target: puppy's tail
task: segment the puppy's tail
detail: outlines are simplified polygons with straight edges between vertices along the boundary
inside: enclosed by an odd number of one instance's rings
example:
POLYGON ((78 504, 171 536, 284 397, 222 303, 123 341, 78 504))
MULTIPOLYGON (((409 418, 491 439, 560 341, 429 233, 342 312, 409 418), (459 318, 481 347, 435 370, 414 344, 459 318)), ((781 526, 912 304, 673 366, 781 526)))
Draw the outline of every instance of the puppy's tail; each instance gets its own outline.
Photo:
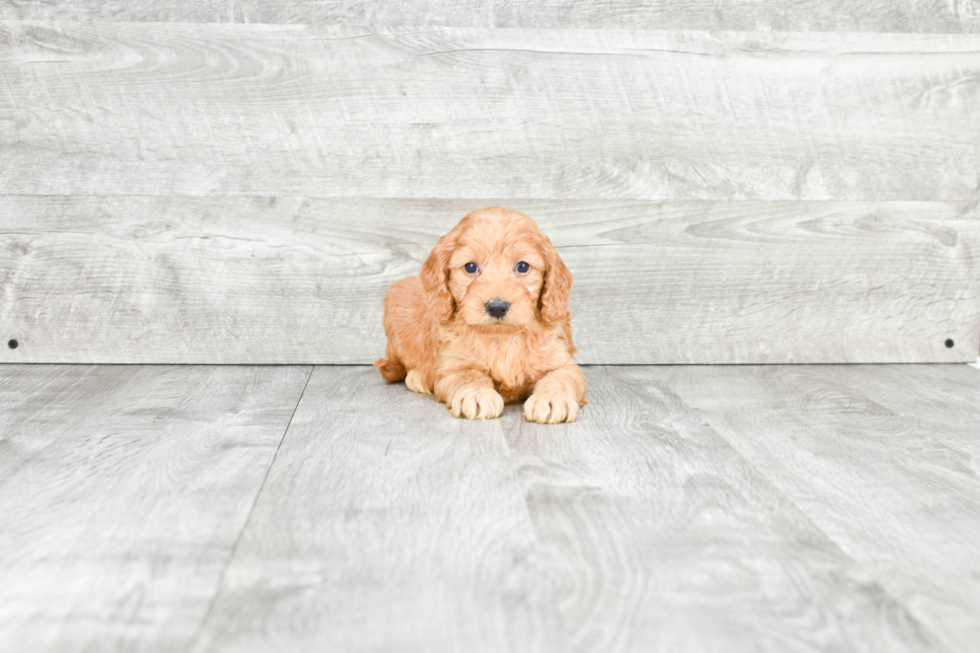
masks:
POLYGON ((407 374, 405 367, 400 362, 381 358, 374 362, 374 366, 378 367, 385 380, 390 383, 404 380, 407 374))

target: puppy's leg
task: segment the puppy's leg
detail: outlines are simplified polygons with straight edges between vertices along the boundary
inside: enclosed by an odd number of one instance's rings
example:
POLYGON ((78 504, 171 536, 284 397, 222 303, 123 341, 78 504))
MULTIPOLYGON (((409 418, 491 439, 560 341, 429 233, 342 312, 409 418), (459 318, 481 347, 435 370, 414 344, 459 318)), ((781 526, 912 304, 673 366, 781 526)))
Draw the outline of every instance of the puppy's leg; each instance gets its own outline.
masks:
POLYGON ((430 336, 431 325, 426 310, 421 284, 417 276, 396 281, 386 294, 384 302, 384 326, 387 337, 386 358, 374 362, 387 382, 405 381, 410 390, 431 395, 434 382, 432 373, 434 356, 430 336))
POLYGON ((463 417, 473 420, 480 420, 496 418, 502 413, 504 402, 500 394, 495 391, 492 380, 481 372, 471 369, 453 371, 438 380, 435 387, 437 400, 444 402, 455 417, 463 417))
POLYGON ((580 406, 587 402, 585 395, 586 380, 581 370, 573 361, 558 369, 551 371, 538 381, 533 392, 524 405, 525 419, 532 422, 553 424, 565 421, 570 422, 574 421, 580 406))
POLYGON ((426 375, 418 369, 409 370, 405 380, 405 384, 408 389, 414 392, 425 394, 432 394, 433 390, 431 386, 431 381, 427 383, 426 375))

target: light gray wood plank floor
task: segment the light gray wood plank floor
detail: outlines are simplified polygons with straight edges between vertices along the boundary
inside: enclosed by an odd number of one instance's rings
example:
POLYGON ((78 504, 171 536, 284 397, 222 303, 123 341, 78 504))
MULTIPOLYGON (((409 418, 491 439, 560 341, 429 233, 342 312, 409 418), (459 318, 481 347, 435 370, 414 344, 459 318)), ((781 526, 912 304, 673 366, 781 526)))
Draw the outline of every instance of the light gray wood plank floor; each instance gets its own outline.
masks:
POLYGON ((966 366, 937 374, 936 368, 809 368, 769 367, 750 377, 734 368, 718 368, 710 376, 674 367, 664 380, 748 461, 765 470, 772 483, 881 583, 885 590, 909 608, 914 616, 962 650, 977 650, 980 644, 980 484, 980 376, 966 366), (767 406, 751 405, 752 397, 771 397, 767 406))
POLYGON ((372 367, 310 367, 0 366, 0 647, 5 651, 142 650, 425 651, 976 651, 980 624, 980 371, 962 364, 892 366, 799 366, 587 367, 590 402, 575 424, 548 427, 524 423, 519 407, 510 406, 499 420, 475 423, 452 419, 435 400, 384 383, 372 367))
POLYGON ((312 368, 93 366, 0 366, 0 651, 81 651, 186 650, 195 635, 308 378, 312 368))

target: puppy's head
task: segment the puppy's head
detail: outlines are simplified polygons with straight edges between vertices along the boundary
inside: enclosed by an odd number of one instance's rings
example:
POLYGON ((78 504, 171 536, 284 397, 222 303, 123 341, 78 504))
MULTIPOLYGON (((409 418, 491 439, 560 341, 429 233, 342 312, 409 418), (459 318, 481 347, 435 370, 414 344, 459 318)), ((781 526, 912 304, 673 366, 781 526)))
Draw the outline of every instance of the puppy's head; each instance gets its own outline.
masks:
POLYGON ((567 314, 572 276, 549 240, 526 215, 498 207, 471 212, 451 231, 440 239, 423 266, 420 275, 429 309, 439 321, 455 318, 469 325, 492 328, 523 327, 540 320, 550 324, 561 321, 567 314))

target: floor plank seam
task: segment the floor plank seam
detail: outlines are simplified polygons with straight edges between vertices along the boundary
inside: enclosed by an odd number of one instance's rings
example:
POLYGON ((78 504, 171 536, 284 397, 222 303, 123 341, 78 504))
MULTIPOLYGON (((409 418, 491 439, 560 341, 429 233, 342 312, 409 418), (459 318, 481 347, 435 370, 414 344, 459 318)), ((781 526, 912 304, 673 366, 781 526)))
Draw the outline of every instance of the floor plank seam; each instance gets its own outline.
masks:
POLYGON ((252 504, 226 560, 215 586, 215 590, 202 617, 197 631, 191 641, 188 650, 197 651, 199 643, 225 581, 226 573, 235 557, 243 536, 251 522, 256 506, 262 495, 264 489, 289 430, 304 396, 316 366, 310 366, 310 370, 299 397, 274 454, 259 486, 252 504))
POLYGON ((860 557, 855 555, 853 549, 817 522, 810 513, 802 506, 768 473, 759 465, 735 442, 724 433, 725 429, 717 426, 711 416, 691 407, 704 419, 707 426, 739 456, 741 460, 769 485, 773 492, 783 498, 813 530, 823 536, 829 544, 833 546, 841 556, 850 562, 855 568, 865 572, 869 580, 873 581, 882 595, 904 609, 909 619, 913 620, 922 631, 932 637, 933 642, 942 647, 936 650, 952 652, 957 650, 954 644, 948 641, 943 632, 935 630, 928 621, 924 620, 915 607, 891 591, 876 571, 870 570, 860 557))

